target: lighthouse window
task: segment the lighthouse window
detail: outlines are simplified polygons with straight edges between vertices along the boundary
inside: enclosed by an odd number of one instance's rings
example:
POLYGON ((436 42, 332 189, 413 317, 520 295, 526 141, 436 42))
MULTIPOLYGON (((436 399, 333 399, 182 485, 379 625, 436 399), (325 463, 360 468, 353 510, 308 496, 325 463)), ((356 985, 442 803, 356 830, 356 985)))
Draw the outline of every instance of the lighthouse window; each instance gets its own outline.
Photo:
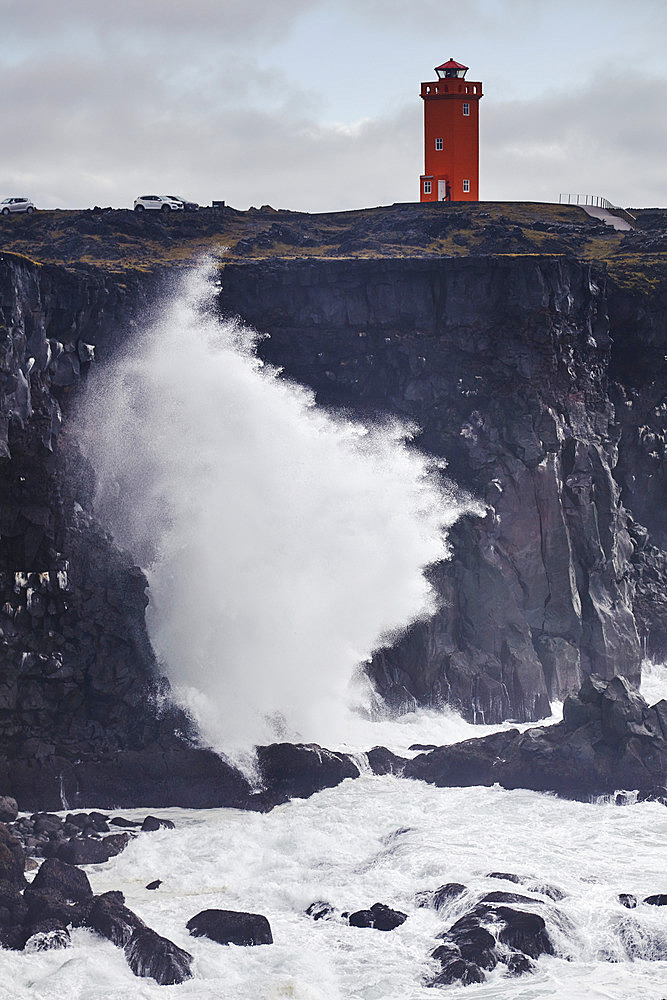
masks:
POLYGON ((436 138, 435 141, 435 147, 436 151, 442 151, 443 149, 443 138, 436 138))
POLYGON ((430 194, 431 192, 431 181, 424 181, 424 194, 430 194))
POLYGON ((465 193, 469 193, 470 189, 470 180, 468 179, 464 179, 463 182, 463 192, 465 193))
POLYGON ((470 107, 469 103, 464 103, 463 106, 463 115, 465 116, 469 116, 470 114, 470 107))

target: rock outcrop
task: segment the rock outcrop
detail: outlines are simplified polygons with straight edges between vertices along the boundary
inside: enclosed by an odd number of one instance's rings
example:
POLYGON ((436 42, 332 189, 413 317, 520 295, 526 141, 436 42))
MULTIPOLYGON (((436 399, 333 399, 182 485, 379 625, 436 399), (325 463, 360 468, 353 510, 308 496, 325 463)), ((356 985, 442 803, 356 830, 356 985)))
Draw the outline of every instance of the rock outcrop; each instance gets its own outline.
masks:
POLYGON ((578 695, 568 697, 564 704, 564 720, 556 725, 528 729, 522 734, 513 729, 428 752, 406 762, 403 772, 405 777, 417 778, 442 787, 499 784, 506 788, 520 788, 554 792, 565 797, 580 798, 611 794, 619 788, 636 790, 661 799, 667 794, 667 705, 664 700, 651 707, 621 676, 607 682, 592 674, 583 683, 578 695))

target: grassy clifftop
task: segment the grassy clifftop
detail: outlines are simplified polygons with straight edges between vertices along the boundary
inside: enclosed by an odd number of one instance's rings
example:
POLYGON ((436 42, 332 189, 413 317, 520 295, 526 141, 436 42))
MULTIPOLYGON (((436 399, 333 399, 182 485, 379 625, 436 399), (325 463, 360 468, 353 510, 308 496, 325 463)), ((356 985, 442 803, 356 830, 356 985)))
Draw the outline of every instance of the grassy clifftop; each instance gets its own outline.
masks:
POLYGON ((150 271, 168 266, 187 266, 205 253, 232 261, 283 258, 404 258, 440 256, 556 254, 604 262, 621 284, 647 283, 650 288, 664 275, 667 264, 667 210, 637 210, 637 229, 630 233, 617 232, 594 219, 577 206, 536 203, 409 203, 355 211, 314 215, 265 207, 241 211, 230 208, 164 216, 160 213, 137 214, 128 210, 41 211, 31 215, 0 217, 0 250, 23 255, 38 263, 53 263, 74 269, 94 267, 117 272, 131 270, 150 271))

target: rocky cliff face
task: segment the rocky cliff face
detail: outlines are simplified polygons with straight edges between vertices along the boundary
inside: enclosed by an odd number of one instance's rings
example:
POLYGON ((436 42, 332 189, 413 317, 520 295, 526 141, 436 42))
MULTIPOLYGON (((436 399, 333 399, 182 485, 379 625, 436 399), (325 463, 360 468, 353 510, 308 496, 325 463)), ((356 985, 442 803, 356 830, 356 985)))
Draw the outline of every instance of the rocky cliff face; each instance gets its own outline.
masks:
MULTIPOLYGON (((657 501, 664 486, 664 402, 657 362, 664 354, 665 304, 608 288, 588 265, 563 257, 509 256, 445 259, 252 262, 225 266, 219 307, 271 334, 260 350, 290 376, 314 388, 321 404, 348 408, 364 418, 396 413, 420 424, 419 446, 448 460, 450 477, 485 503, 486 517, 465 519, 452 531, 453 559, 431 570, 443 604, 440 614, 376 656, 369 671, 390 706, 452 703, 473 720, 534 719, 590 672, 638 679, 642 643, 666 651, 664 513, 657 501)), ((163 705, 168 688, 160 674, 145 630, 146 582, 130 555, 119 551, 91 514, 94 480, 71 435, 77 390, 92 362, 116 351, 158 289, 154 279, 81 269, 77 274, 5 253, 0 258, 0 782, 28 808, 95 803, 211 805, 245 801, 247 785, 216 757, 191 746, 186 718, 163 705)))
MULTIPOLYGON (((220 308, 271 334, 260 350, 288 376, 313 387, 321 404, 348 408, 368 418, 388 411, 416 421, 422 429, 418 446, 447 459, 452 479, 486 503, 486 518, 465 518, 452 532, 454 559, 432 571, 444 608, 431 622, 415 626, 402 641, 376 655, 369 672, 384 697, 393 705, 454 703, 469 719, 491 722, 510 717, 529 721, 547 713, 550 699, 563 697, 591 673, 639 680, 642 647, 654 626, 658 647, 664 605, 654 585, 665 570, 658 551, 645 559, 646 532, 627 511, 636 502, 642 518, 658 526, 660 515, 643 486, 652 467, 641 450, 648 437, 640 425, 648 397, 654 409, 662 386, 658 381, 647 394, 648 364, 632 386, 623 359, 642 351, 619 316, 632 305, 615 301, 616 328, 610 329, 609 298, 603 277, 595 275, 590 265, 565 258, 505 257, 410 261, 294 262, 230 265, 224 269, 220 308), (614 401, 634 392, 642 403, 624 407, 621 419, 614 401)), ((645 333, 654 354, 664 346, 665 316, 654 315, 652 330, 645 333)))
MULTIPOLYGON (((184 766, 172 760, 175 752, 198 764, 201 781, 220 781, 224 768, 203 759, 175 732, 188 730, 187 719, 164 704, 169 687, 159 673, 145 627, 146 579, 129 554, 121 552, 91 515, 94 475, 82 458, 71 436, 71 402, 96 353, 109 355, 120 344, 155 291, 155 282, 75 275, 8 255, 0 258, 0 658, 0 786, 12 789, 24 808, 56 808, 102 797, 111 803, 151 797, 156 805, 169 801, 168 776, 184 766)), ((198 803, 197 783, 190 774, 180 776, 198 803)))

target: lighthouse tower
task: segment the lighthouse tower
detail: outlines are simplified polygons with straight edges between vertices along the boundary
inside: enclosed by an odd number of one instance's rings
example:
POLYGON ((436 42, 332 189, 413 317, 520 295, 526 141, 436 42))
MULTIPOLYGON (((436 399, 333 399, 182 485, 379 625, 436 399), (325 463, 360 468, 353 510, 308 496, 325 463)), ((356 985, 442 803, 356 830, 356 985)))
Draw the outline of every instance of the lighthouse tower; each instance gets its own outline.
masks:
POLYGON ((438 80, 421 84, 421 96, 424 102, 425 173, 420 177, 420 201, 477 201, 479 197, 479 102, 482 96, 482 82, 469 82, 464 79, 469 68, 451 59, 435 68, 438 80))

